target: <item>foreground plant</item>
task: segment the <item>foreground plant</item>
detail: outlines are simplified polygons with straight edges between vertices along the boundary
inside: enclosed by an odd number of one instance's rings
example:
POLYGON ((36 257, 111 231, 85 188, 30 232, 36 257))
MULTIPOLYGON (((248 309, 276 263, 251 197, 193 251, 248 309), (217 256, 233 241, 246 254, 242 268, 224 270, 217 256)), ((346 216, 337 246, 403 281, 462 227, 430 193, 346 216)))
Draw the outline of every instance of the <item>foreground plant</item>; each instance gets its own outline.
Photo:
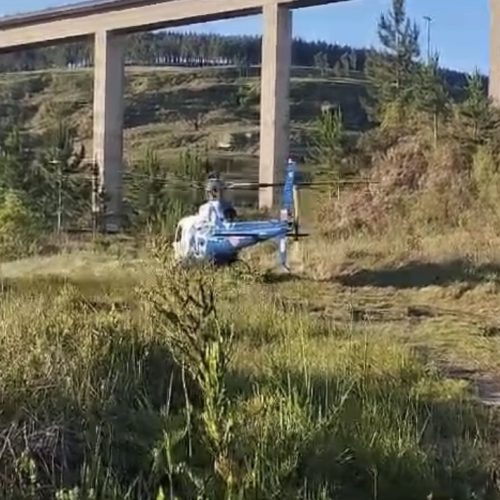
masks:
MULTIPOLYGON (((213 275, 208 269, 200 268, 193 270, 181 269, 161 259, 161 271, 157 276, 155 285, 147 293, 147 302, 150 306, 154 325, 167 340, 167 344, 173 357, 182 369, 188 371, 202 399, 201 409, 197 419, 203 442, 212 460, 213 474, 222 484, 225 499, 234 498, 237 482, 234 463, 230 449, 233 438, 233 419, 231 402, 227 394, 225 381, 233 347, 233 329, 218 318, 216 304, 213 275)), ((191 407, 186 393, 186 415, 189 421, 191 414, 191 407)))

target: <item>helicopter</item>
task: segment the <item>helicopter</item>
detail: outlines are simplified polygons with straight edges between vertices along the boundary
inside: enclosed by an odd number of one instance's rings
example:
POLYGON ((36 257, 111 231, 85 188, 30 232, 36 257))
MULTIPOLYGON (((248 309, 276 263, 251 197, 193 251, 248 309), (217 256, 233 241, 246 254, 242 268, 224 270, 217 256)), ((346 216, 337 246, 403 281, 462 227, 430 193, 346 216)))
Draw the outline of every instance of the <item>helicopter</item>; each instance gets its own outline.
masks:
POLYGON ((299 174, 296 162, 289 159, 286 165, 284 184, 234 184, 230 187, 270 187, 283 186, 282 204, 279 218, 256 221, 236 221, 236 211, 231 203, 224 198, 224 192, 227 187, 217 174, 209 176, 206 185, 207 202, 200 206, 197 214, 184 217, 177 223, 173 244, 175 259, 183 263, 205 262, 221 266, 231 265, 239 260, 240 253, 245 249, 270 241, 277 242, 279 264, 284 271, 290 271, 288 263, 288 240, 292 237, 296 240, 309 235, 299 233, 298 200, 299 174))

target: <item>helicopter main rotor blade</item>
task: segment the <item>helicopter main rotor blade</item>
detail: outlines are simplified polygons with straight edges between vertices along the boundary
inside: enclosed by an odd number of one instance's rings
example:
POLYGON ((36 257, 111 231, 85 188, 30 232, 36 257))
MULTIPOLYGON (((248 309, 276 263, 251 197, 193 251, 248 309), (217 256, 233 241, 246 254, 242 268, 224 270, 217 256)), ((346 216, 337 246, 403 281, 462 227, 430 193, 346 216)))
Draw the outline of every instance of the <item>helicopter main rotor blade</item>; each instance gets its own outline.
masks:
MULTIPOLYGON (((335 186, 341 185, 356 184, 373 184, 374 182, 370 180, 349 180, 327 181, 322 181, 300 182, 293 184, 298 187, 335 186)), ((278 187, 284 187, 286 183, 268 183, 234 182, 226 184, 226 189, 249 189, 247 190, 256 189, 278 187)))
POLYGON ((226 188, 231 189, 254 189, 274 187, 283 187, 285 183, 264 183, 242 182, 233 182, 226 184, 226 188))

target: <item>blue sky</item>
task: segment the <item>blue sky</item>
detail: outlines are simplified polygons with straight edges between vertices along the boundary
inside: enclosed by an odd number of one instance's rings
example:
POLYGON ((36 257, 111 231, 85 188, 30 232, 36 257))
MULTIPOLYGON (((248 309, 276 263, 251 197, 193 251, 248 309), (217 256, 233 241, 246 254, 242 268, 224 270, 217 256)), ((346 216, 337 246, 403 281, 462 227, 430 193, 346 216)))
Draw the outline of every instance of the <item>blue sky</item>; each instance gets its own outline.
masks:
MULTIPOLYGON (((433 17, 432 37, 434 49, 439 51, 442 64, 458 70, 472 71, 476 67, 487 74, 489 66, 488 57, 489 19, 488 0, 407 0, 408 12, 425 30, 423 16, 433 17)), ((294 17, 294 35, 311 40, 321 39, 357 47, 377 46, 376 23, 380 13, 388 8, 391 0, 354 0, 349 2, 298 10, 294 17)), ((223 34, 257 34, 261 32, 261 21, 259 16, 254 17, 209 23, 204 25, 190 26, 191 30, 215 32, 223 34)), ((4 0, 0 6, 1 15, 45 8, 51 6, 78 2, 78 0, 4 0)), ((426 36, 422 36, 422 42, 426 42, 426 36)))

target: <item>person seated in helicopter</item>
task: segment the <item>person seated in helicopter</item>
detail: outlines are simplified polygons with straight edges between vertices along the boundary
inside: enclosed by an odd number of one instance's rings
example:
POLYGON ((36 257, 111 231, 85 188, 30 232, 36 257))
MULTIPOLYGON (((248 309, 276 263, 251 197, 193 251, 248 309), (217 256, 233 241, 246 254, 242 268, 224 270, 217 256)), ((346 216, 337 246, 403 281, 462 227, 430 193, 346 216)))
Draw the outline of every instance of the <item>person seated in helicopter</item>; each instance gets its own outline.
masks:
POLYGON ((231 203, 223 199, 224 193, 224 184, 223 182, 216 173, 211 173, 209 177, 206 188, 207 202, 200 206, 199 213, 200 216, 203 220, 215 225, 227 222, 233 222, 237 218, 237 213, 231 203))
POLYGON ((227 222, 232 222, 237 218, 237 213, 233 206, 229 202, 222 200, 216 200, 212 201, 209 201, 199 207, 199 215, 201 219, 215 225, 227 222))

